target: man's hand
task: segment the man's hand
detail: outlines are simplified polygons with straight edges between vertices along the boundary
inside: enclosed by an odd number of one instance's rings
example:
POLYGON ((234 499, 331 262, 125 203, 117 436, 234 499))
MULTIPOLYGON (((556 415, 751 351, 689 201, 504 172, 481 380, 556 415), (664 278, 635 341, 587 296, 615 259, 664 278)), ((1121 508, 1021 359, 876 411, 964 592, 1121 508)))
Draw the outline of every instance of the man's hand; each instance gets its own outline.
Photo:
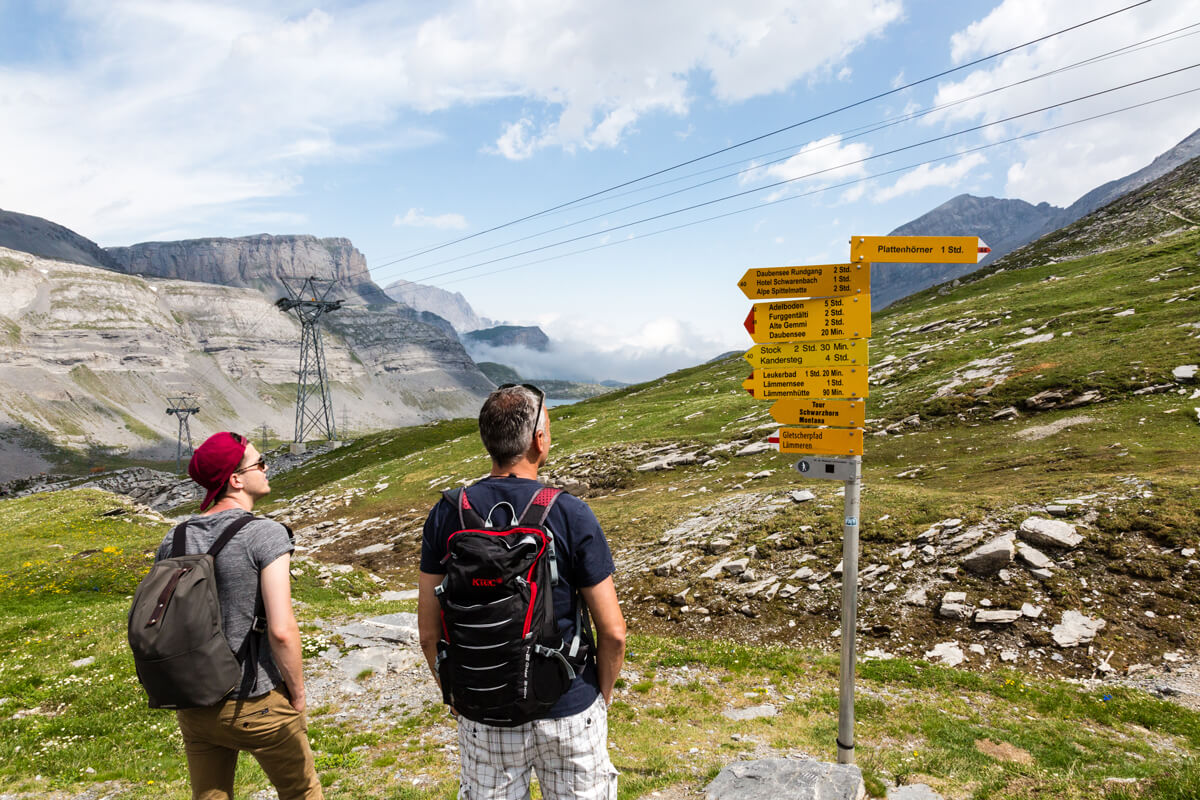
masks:
POLYGON ((611 704, 614 685, 624 661, 626 634, 626 626, 618 601, 612 576, 593 586, 579 589, 596 626, 597 640, 597 652, 596 656, 599 686, 606 703, 611 704))
POLYGON ((440 585, 444 576, 422 572, 419 574, 418 595, 418 624, 420 644, 435 682, 440 686, 440 680, 436 670, 437 646, 441 636, 441 608, 434 590, 440 585))

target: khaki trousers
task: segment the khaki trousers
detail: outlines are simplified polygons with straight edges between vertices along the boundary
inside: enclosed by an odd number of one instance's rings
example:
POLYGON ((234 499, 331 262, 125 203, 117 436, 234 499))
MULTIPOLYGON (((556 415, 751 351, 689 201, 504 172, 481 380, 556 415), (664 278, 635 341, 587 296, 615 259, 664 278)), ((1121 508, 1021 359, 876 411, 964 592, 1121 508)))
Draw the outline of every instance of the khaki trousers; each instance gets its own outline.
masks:
POLYGON ((194 800, 232 800, 235 773, 239 751, 247 751, 256 759, 278 792, 280 800, 323 800, 322 788, 315 770, 313 755, 308 741, 306 716, 294 709, 285 693, 278 688, 268 694, 245 700, 228 700, 210 707, 176 711, 184 741, 194 800))

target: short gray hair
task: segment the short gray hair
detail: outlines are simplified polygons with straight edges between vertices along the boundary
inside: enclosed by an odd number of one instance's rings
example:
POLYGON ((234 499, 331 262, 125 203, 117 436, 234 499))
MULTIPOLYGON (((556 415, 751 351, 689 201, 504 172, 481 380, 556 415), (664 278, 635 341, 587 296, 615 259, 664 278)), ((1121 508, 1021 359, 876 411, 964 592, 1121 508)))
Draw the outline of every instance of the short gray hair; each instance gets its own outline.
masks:
POLYGON ((540 399, 534 392, 520 385, 492 391, 481 409, 478 420, 482 443, 494 462, 503 468, 516 462, 524 455, 531 445, 537 429, 541 426, 542 420, 535 419, 540 399))

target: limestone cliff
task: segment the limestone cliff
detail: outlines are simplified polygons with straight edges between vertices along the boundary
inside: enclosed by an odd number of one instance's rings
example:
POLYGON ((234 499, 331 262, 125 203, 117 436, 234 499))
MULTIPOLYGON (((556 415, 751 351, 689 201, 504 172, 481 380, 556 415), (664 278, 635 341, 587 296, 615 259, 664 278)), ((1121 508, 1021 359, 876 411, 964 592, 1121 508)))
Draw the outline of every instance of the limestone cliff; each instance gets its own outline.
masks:
POLYGON ((118 268, 125 273, 163 278, 172 278, 231 286, 257 288, 274 300, 283 295, 283 280, 295 281, 314 276, 339 281, 339 297, 371 303, 389 304, 393 302, 370 278, 365 257, 345 238, 318 238, 308 235, 291 235, 279 236, 260 234, 235 238, 212 238, 165 242, 149 242, 106 249, 118 268))
MULTIPOLYGON (((196 439, 221 429, 248 431, 265 423, 279 435, 289 436, 293 427, 299 328, 295 318, 279 310, 258 290, 191 281, 133 276, 0 248, 0 480, 52 467, 45 454, 76 453, 76 461, 103 466, 106 454, 161 458, 174 455, 176 421, 165 414, 166 397, 186 393, 199 394, 201 411, 191 424, 196 439)), ((444 322, 391 302, 387 305, 349 305, 330 315, 324 342, 339 425, 345 408, 353 430, 409 425, 441 417, 474 415, 491 384, 479 371, 444 322)))

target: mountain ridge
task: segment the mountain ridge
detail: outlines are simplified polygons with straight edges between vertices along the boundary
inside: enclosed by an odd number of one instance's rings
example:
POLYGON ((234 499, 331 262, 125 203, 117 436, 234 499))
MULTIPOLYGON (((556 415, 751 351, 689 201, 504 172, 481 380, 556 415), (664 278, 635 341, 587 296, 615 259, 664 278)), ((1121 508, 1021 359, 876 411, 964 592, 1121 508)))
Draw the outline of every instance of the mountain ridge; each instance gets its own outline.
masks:
POLYGON ((1200 130, 1199 128, 1143 168, 1090 190, 1064 209, 1045 203, 1034 205, 1022 200, 973 196, 961 194, 891 231, 888 235, 980 235, 993 251, 977 265, 935 264, 877 265, 872 274, 873 307, 877 310, 928 287, 960 278, 1047 234, 1069 225, 1108 204, 1147 185, 1200 155, 1200 130))

